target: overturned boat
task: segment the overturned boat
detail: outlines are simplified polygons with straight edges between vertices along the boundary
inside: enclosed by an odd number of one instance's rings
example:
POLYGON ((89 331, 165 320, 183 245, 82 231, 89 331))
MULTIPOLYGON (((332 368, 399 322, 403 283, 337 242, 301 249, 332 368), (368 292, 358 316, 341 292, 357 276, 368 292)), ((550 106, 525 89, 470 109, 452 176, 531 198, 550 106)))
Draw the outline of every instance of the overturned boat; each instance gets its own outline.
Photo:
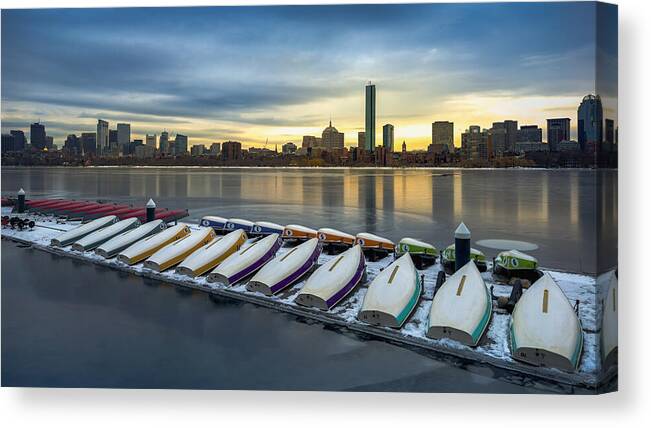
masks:
POLYGON ((81 225, 76 228, 65 232, 59 235, 55 238, 51 240, 51 245, 56 246, 65 247, 82 238, 100 229, 108 226, 117 222, 119 218, 114 215, 111 215, 102 217, 81 225))
POLYGON ((360 245, 356 245, 322 265, 311 275, 296 297, 295 302, 303 306, 314 307, 323 310, 329 310, 349 294, 364 279, 366 272, 365 258, 360 245))
POLYGON ((385 257, 390 253, 394 252, 395 248, 395 244, 390 240, 370 233, 363 232, 357 234, 356 237, 355 243, 360 245, 366 256, 372 261, 385 257))
POLYGON ((417 269, 422 269, 435 263, 439 253, 438 249, 434 246, 428 243, 407 237, 400 240, 396 247, 396 257, 400 257, 406 253, 410 254, 417 269))
POLYGON ((199 224, 204 227, 212 227, 216 233, 220 234, 224 233, 225 226, 228 220, 225 218, 217 216, 203 216, 199 224))
POLYGON ((224 227, 224 231, 227 233, 236 230, 243 230, 248 233, 250 232, 254 224, 253 222, 247 220, 241 219, 231 218, 233 219, 228 219, 224 227))
POLYGON ((433 297, 429 320, 429 324, 426 335, 434 339, 449 338, 469 346, 476 346, 488 327, 492 313, 492 301, 491 296, 474 262, 470 261, 446 280, 433 297))
POLYGON ((230 285, 234 284, 256 272, 273 258, 282 244, 278 234, 271 234, 238 251, 230 256, 215 268, 207 278, 208 282, 218 282, 226 285, 230 285))
POLYGON ((617 297, 618 291, 618 280, 616 272, 612 271, 605 274, 610 276, 605 292, 605 297, 602 303, 602 322, 600 338, 601 343, 600 347, 603 367, 608 368, 612 365, 617 363, 618 357, 618 301, 617 297))
POLYGON ((301 242, 309 240, 309 239, 318 238, 318 234, 316 230, 301 225, 291 224, 285 226, 282 236, 282 239, 289 242, 301 242))
POLYGON ((583 345, 583 336, 581 324, 574 309, 563 292, 549 274, 545 274, 527 290, 516 304, 511 318, 510 333, 511 352, 514 359, 538 366, 551 367, 572 371, 578 367, 583 345))
POLYGON ((360 320, 369 324, 394 328, 400 328, 417 305, 422 291, 422 284, 418 273, 412 261, 411 256, 407 253, 382 270, 372 281, 365 296, 363 304, 358 316, 360 320))
POLYGON ((275 294, 279 292, 293 284, 301 278, 315 266, 321 252, 321 245, 316 237, 293 248, 286 253, 277 256, 258 271, 248 283, 246 288, 250 291, 260 292, 268 296, 275 294))
POLYGON ((499 253, 494 260, 493 267, 493 273, 496 279, 506 281, 508 281, 513 278, 519 278, 526 279, 533 283, 540 278, 543 274, 538 268, 538 262, 536 258, 517 250, 504 251, 499 253))
POLYGON ((161 220, 155 220, 150 222, 143 224, 136 228, 120 234, 105 242, 95 249, 95 253, 105 258, 112 258, 125 249, 136 242, 147 237, 155 234, 166 229, 166 224, 161 220))
POLYGON ((211 228, 202 228, 192 232, 188 235, 162 248, 147 259, 144 263, 144 267, 158 272, 162 272, 169 268, 178 264, 197 250, 212 241, 215 237, 215 231, 211 228))
POLYGON ((275 223, 264 221, 259 221, 254 223, 251 229, 250 235, 255 236, 266 236, 271 234, 276 233, 280 236, 284 230, 284 226, 275 223))
POLYGON ((319 240, 322 244, 325 252, 329 254, 337 253, 352 247, 355 243, 355 236, 332 228, 322 228, 317 231, 319 240))
MULTIPOLYGON (((455 244, 452 244, 445 249, 441 254, 441 263, 443 267, 446 274, 451 275, 455 272, 455 244)), ((474 248, 471 248, 470 259, 475 262, 479 271, 484 273, 487 269, 486 257, 483 252, 474 248)))
POLYGON ((115 237, 118 235, 136 228, 140 226, 140 221, 136 218, 131 218, 122 220, 111 225, 96 231, 78 240, 72 244, 72 249, 80 252, 93 250, 102 244, 115 237))
POLYGON ((192 277, 199 276, 213 269, 232 254, 239 250, 248 238, 246 232, 240 229, 228 233, 228 234, 222 237, 218 237, 194 252, 179 264, 176 269, 176 272, 182 274, 192 277))
POLYGON ((117 257, 118 261, 131 265, 139 262, 149 257, 162 248, 172 243, 181 239, 191 233, 190 228, 186 225, 179 224, 168 228, 154 235, 150 236, 135 243, 120 252, 117 257))

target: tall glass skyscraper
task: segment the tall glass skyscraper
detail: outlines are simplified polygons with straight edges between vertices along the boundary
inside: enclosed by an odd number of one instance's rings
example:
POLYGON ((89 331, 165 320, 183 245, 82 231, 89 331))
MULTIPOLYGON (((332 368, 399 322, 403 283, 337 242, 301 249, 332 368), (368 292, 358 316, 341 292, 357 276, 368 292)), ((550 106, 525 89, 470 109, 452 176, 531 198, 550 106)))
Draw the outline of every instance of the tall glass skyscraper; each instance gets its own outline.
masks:
POLYGON ((376 99, 376 89, 374 84, 373 86, 370 82, 366 87, 365 108, 365 151, 373 152, 375 148, 375 131, 376 99))
POLYGON ((394 149, 394 126, 391 124, 385 124, 383 127, 383 146, 388 152, 393 153, 394 149))
POLYGON ((597 149, 603 140, 603 110, 600 96, 589 94, 584 97, 577 111, 578 121, 578 140, 581 150, 585 150, 591 146, 593 150, 597 149))

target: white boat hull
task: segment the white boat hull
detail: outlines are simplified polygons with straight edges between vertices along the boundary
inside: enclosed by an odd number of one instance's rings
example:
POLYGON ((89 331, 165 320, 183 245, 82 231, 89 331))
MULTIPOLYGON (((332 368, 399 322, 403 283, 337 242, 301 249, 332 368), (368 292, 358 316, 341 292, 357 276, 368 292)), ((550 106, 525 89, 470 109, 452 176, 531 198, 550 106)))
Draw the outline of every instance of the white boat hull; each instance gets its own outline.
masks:
POLYGON ((370 285, 364 299, 363 304, 358 316, 360 320, 369 324, 394 328, 400 328, 417 305, 422 291, 422 285, 417 271, 409 254, 405 254, 391 264, 376 276, 370 285))
POLYGON ((111 215, 102 217, 85 224, 83 224, 76 228, 65 232, 59 235, 55 238, 51 240, 51 245, 56 246, 65 247, 82 238, 100 229, 115 223, 119 220, 117 216, 111 215))
POLYGON ((140 221, 136 218, 127 218, 87 235, 74 243, 73 243, 72 248, 73 250, 82 252, 92 250, 111 239, 123 233, 134 229, 140 226, 140 221))
POLYGON ((314 307, 325 311, 330 309, 336 305, 350 293, 364 278, 366 271, 365 258, 360 246, 356 245, 320 266, 309 278, 295 299, 295 302, 303 306, 314 307))
POLYGON ((211 228, 202 228, 193 232, 181 239, 166 246, 159 250, 147 259, 144 263, 144 267, 160 272, 176 265, 203 246, 207 244, 215 238, 215 231, 211 228))
POLYGON ((177 273, 183 274, 192 277, 199 276, 213 269, 231 255, 240 249, 241 245, 247 240, 247 234, 242 230, 236 230, 222 237, 217 238, 199 249, 182 261, 176 269, 177 273))
POLYGON ((141 225, 135 229, 124 232, 107 241, 95 249, 95 253, 105 258, 111 258, 115 256, 120 252, 136 242, 166 229, 166 223, 159 219, 141 225))
POLYGON ((278 234, 272 234, 231 255, 213 270, 207 279, 210 282, 218 282, 227 285, 232 285, 251 275, 256 272, 272 259, 282 244, 278 234))
POLYGON ((269 296, 277 293, 288 287, 297 281, 313 268, 317 262, 321 251, 321 247, 317 238, 314 238, 296 247, 295 247, 285 254, 277 256, 258 271, 247 285, 247 289, 251 291, 257 291, 269 296))
POLYGON ((446 280, 434 296, 430 312, 427 336, 434 339, 449 338, 470 346, 476 346, 488 327, 492 314, 492 299, 482 277, 475 264, 471 261, 446 280))
POLYGON ((119 253, 117 257, 118 261, 131 265, 144 260, 152 255, 160 249, 176 241, 181 239, 190 233, 190 228, 186 225, 179 224, 168 228, 152 236, 149 236, 133 244, 119 253))

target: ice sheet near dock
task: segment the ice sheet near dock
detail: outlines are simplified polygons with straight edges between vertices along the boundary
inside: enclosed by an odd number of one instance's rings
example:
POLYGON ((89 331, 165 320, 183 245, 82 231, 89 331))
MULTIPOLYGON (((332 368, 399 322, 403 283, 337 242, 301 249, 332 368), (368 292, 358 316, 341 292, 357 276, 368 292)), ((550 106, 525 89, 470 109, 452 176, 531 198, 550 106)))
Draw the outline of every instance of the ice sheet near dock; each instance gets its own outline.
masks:
MULTIPOLYGON (((493 313, 493 318, 486 335, 478 347, 473 349, 449 339, 433 340, 425 336, 431 301, 437 275, 441 267, 438 263, 419 273, 425 274, 423 298, 408 321, 399 332, 402 336, 415 338, 435 344, 437 348, 464 350, 509 362, 515 365, 520 364, 511 358, 509 346, 509 325, 510 315, 497 311, 493 313)), ((596 377, 600 369, 598 346, 599 335, 596 285, 594 277, 576 274, 546 270, 555 279, 573 305, 575 300, 581 301, 579 314, 584 333, 584 350, 578 372, 590 378, 596 377)), ((330 311, 330 315, 338 318, 348 324, 363 324, 356 318, 367 289, 366 285, 385 267, 393 261, 393 255, 375 262, 367 262, 367 279, 364 285, 355 289, 351 295, 330 311)), ((268 297, 247 290, 243 282, 230 287, 215 283, 208 283, 204 276, 192 279, 169 270, 159 275, 160 276, 213 289, 221 288, 248 295, 255 295, 287 305, 297 306, 294 300, 305 279, 275 296, 268 297)), ((57 223, 54 219, 40 218, 33 230, 20 231, 7 228, 2 228, 2 234, 22 239, 41 246, 49 246, 51 239, 59 234, 76 226, 78 223, 57 223)), ((511 286, 495 283, 490 272, 482 274, 488 286, 494 285, 494 294, 498 296, 508 296, 511 291, 511 286)), ((93 260, 99 260, 110 265, 120 264, 115 258, 106 260, 96 254, 87 252, 83 256, 93 260)), ((323 264, 333 256, 322 254, 319 259, 319 264, 323 264)), ((135 272, 144 270, 142 263, 130 267, 135 272)), ((279 255, 289 251, 289 247, 281 247, 279 255)), ((70 246, 60 250, 72 253, 70 246)), ((190 227, 197 228, 197 224, 190 227)))

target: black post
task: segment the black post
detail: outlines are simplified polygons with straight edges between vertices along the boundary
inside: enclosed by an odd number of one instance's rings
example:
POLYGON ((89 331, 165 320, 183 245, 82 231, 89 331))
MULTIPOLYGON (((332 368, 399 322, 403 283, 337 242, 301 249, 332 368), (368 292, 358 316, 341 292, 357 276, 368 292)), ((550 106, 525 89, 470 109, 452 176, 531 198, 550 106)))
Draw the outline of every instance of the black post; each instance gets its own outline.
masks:
POLYGON ((21 188, 18 192, 17 200, 18 206, 17 204, 17 209, 18 213, 23 213, 25 210, 25 191, 21 188))
POLYGON ((154 221, 155 217, 155 213, 156 205, 155 203, 151 198, 146 205, 146 222, 149 222, 154 221))
POLYGON ((470 261, 470 248, 471 234, 469 230, 463 222, 458 226, 455 232, 455 272, 458 270, 470 261))

